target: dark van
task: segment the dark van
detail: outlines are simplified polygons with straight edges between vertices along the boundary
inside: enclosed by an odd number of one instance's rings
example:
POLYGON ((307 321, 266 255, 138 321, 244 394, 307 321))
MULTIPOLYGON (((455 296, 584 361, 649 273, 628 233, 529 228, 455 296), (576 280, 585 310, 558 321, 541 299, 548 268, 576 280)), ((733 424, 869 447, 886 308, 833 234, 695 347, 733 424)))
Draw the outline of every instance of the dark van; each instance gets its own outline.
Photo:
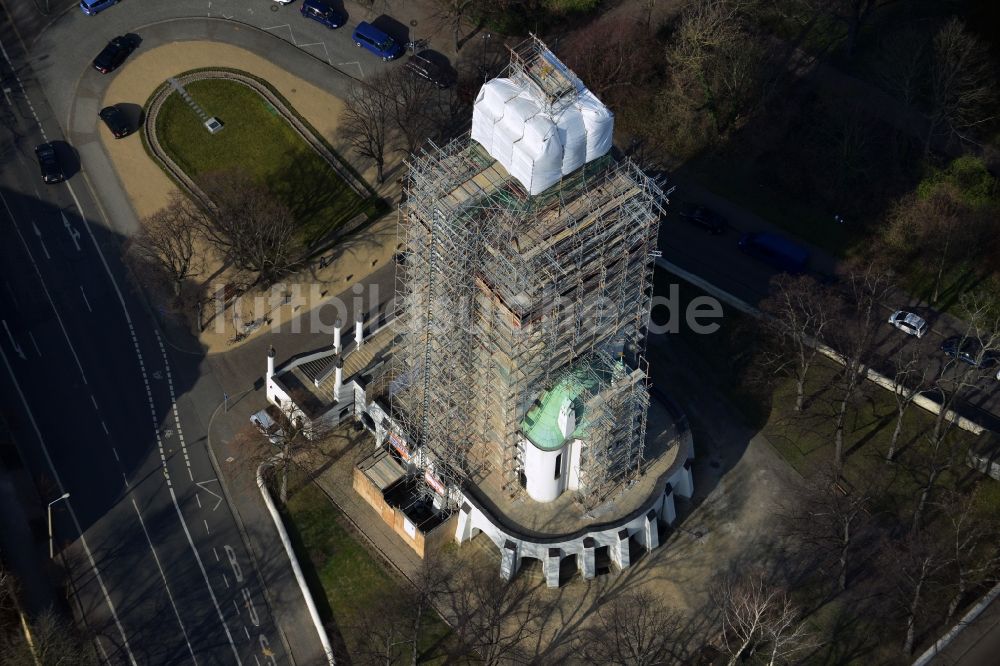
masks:
POLYGON ((360 22, 353 32, 353 41, 357 47, 366 49, 373 53, 384 61, 388 61, 396 58, 403 54, 404 47, 378 28, 367 22, 360 22))
POLYGON ((744 234, 738 242, 739 249, 769 264, 773 267, 781 271, 794 274, 800 274, 806 271, 809 258, 809 251, 781 236, 773 233, 760 232, 744 234))
POLYGON ((331 29, 335 29, 341 27, 346 20, 346 16, 321 0, 303 0, 300 12, 303 17, 313 20, 331 29))

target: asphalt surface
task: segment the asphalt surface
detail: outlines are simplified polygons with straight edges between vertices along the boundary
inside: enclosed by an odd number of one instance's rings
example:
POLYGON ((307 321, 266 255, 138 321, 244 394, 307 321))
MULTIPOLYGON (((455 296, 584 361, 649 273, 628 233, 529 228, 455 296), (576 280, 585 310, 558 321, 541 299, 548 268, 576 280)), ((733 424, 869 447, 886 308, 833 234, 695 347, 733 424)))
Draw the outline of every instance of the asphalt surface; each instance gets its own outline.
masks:
MULTIPOLYGON (((53 500, 66 490, 72 497, 55 505, 56 540, 69 565, 78 602, 110 663, 318 663, 319 645, 295 596, 269 594, 263 582, 281 584, 282 557, 252 559, 229 503, 223 498, 206 445, 209 425, 224 394, 249 396, 263 373, 267 344, 278 347, 279 359, 329 343, 329 333, 305 326, 296 334, 292 326, 212 360, 181 350, 198 348, 190 341, 165 336, 130 285, 119 262, 121 239, 137 227, 134 214, 97 137, 96 112, 106 80, 90 68, 90 60, 115 34, 138 33, 143 49, 167 42, 204 39, 227 42, 263 55, 301 78, 343 97, 358 78, 400 63, 384 64, 351 44, 350 29, 360 20, 373 18, 351 3, 347 27, 332 31, 298 15, 298 4, 276 8, 267 0, 127 0, 96 17, 82 16, 71 2, 3 2, 15 19, 0 26, 0 41, 11 59, 2 61, 4 102, 0 108, 0 225, 5 243, 0 244, 1 353, 9 379, 0 389, 29 465, 53 500), (66 185, 42 186, 31 152, 44 131, 50 140, 68 136, 63 156, 84 166, 66 185)), ((754 304, 764 295, 771 271, 736 250, 737 231, 717 238, 673 219, 663 226, 660 246, 667 259, 754 304)), ((764 230, 771 226, 691 187, 677 194, 721 207, 739 231, 764 230)), ((917 343, 887 328, 884 345, 925 345, 928 362, 940 361, 934 337, 917 343)), ((385 297, 391 294, 392 272, 389 266, 370 277, 385 297)), ((410 21, 381 18, 400 39, 412 38, 410 21)), ((268 544, 267 527, 255 523, 251 541, 268 544)), ((986 390, 980 407, 996 413, 993 391, 986 390)), ((950 321, 933 322, 937 336, 949 334, 950 321)), ((381 305, 369 302, 360 306, 370 313, 381 305)))

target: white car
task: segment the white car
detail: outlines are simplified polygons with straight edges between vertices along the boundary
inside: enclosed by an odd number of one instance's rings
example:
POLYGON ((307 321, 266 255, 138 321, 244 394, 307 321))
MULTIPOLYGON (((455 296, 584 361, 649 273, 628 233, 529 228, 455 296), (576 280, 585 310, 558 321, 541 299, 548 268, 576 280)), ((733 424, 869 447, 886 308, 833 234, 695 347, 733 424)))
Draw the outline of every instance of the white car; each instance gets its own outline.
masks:
POLYGON ((250 420, 257 429, 265 436, 266 436, 271 444, 280 444, 284 439, 285 434, 273 416, 270 409, 266 408, 257 412, 250 416, 250 420))
POLYGON ((286 5, 291 4, 292 1, 293 3, 293 0, 271 0, 275 3, 279 5, 286 5))
POLYGON ((907 334, 921 338, 929 329, 927 322, 922 318, 916 314, 900 310, 892 314, 887 322, 907 334))

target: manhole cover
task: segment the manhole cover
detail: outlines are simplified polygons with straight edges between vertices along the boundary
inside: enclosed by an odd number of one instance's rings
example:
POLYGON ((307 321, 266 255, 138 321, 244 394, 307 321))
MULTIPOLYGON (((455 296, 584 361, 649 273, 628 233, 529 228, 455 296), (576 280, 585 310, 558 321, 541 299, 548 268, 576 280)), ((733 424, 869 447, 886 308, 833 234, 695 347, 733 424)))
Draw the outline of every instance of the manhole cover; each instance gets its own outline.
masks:
POLYGON ((278 10, 278 6, 279 5, 271 3, 273 4, 270 6, 270 10, 273 12, 279 11, 278 10))

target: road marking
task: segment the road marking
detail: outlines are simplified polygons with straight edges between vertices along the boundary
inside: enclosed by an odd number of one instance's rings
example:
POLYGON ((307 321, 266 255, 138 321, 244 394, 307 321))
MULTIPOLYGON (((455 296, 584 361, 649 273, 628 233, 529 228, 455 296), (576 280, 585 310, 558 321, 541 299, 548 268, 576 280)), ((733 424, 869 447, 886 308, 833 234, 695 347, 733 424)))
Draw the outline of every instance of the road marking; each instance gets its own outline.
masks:
POLYGON ((250 635, 245 624, 244 623, 243 627, 248 640, 250 640, 250 635))
MULTIPOLYGON (((107 436, 108 434, 109 436, 109 430, 104 421, 101 421, 102 428, 103 428, 107 436)), ((117 453, 116 456, 117 458, 117 453)))
MULTIPOLYGON (((138 666, 135 658, 131 651, 125 632, 93 556, 71 503, 67 501, 69 512, 75 526, 80 536, 80 540, 95 577, 111 613, 122 640, 121 644, 127 655, 130 663, 134 666, 138 666)), ((5 352, 0 347, 0 356, 3 360, 18 395, 41 446, 46 462, 59 490, 65 488, 52 461, 38 425, 22 390, 18 382, 5 352)), ((4 49, 0 42, 0 50, 4 49)), ((5 50, 3 54, 6 59, 5 50)))
POLYGON ((2 320, 3 326, 7 333, 14 351, 22 360, 27 360, 27 358, 20 346, 16 343, 7 323, 6 320, 2 320))
POLYGON ((224 574, 223 573, 224 582, 227 589, 230 587, 228 580, 228 577, 224 574))
POLYGON ((42 353, 38 344, 33 336, 33 335, 29 330, 28 335, 28 336, 36 350, 40 358, 42 355, 42 353))
POLYGON ((90 394, 90 397, 95 410, 99 410, 98 404, 93 394, 90 394))
POLYGON ((220 558, 215 547, 212 548, 214 554, 217 561, 217 562, 220 561, 220 558))
POLYGON ((356 65, 359 70, 360 78, 365 78, 364 72, 361 63, 358 61, 353 61, 349 62, 340 62, 336 64, 339 66, 352 65, 356 65))
POLYGON ((201 482, 197 482, 197 485, 211 495, 217 499, 217 503, 213 506, 212 511, 215 511, 219 506, 223 500, 222 496, 215 493, 209 489, 203 484, 214 482, 218 482, 218 478, 201 482))
POLYGON ((234 655, 237 664, 241 665, 242 663, 237 650, 227 623, 223 615, 199 554, 193 542, 191 535, 176 498, 176 495, 173 488, 168 486, 169 492, 179 519, 192 552, 195 558, 202 575, 219 618, 223 625, 225 633, 234 655))
MULTIPOLYGON (((0 199, 23 246, 34 268, 43 291, 53 310, 57 320, 70 349, 82 377, 84 384, 89 384, 76 351, 73 346, 67 331, 58 310, 53 301, 37 264, 16 221, 5 197, 0 192, 0 199)), ((9 64, 11 63, 1 42, 0 45, 0 51, 9 64)))
POLYGON ((238 605, 235 599, 233 599, 234 608, 236 609, 236 617, 239 618, 240 614, 240 610, 238 605))
POLYGON ((80 290, 83 297, 83 299, 88 310, 88 311, 93 312, 92 308, 87 298, 86 294, 82 285, 80 285, 80 290))
POLYGON ((128 489, 130 488, 130 485, 124 472, 122 472, 123 479, 125 484, 125 488, 128 489))
POLYGON ((120 462, 119 454, 118 453, 116 448, 114 447, 112 447, 112 449, 114 456, 116 459, 116 461, 120 462))
POLYGON ((34 232, 38 238, 40 244, 47 259, 51 260, 51 257, 44 242, 42 238, 42 234, 35 221, 31 222, 34 232))
MULTIPOLYGON (((63 222, 63 224, 73 242, 75 247, 78 252, 82 251, 80 244, 79 245, 80 232, 74 228, 66 216, 64 212, 60 212, 63 222)), ((82 209, 78 208, 81 214, 82 216, 82 209)))
POLYGON ((154 558, 154 560, 159 571, 165 587, 167 595, 183 634, 190 653, 195 664, 197 664, 197 659, 195 655, 182 620, 176 605, 168 583, 166 579, 164 571, 152 542, 147 531, 136 501, 133 496, 132 502, 141 526, 143 533, 146 538, 154 558))
POLYGON ((196 501, 198 505, 199 509, 202 508, 202 504, 201 504, 199 495, 196 492, 195 498, 196 496, 196 501))
POLYGON ((203 522, 205 526, 206 532, 209 536, 210 534, 210 530, 208 525, 207 520, 203 519, 203 522))

